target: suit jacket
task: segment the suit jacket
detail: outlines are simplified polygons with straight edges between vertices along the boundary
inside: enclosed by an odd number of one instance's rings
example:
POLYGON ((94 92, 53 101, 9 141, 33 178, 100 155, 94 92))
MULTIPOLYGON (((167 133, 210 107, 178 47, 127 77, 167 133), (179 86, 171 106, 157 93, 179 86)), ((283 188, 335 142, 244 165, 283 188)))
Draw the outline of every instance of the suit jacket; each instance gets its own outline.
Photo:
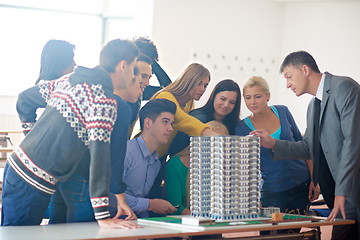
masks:
MULTIPOLYGON (((360 85, 355 81, 348 77, 335 76, 329 73, 325 73, 325 78, 322 103, 321 104, 319 136, 323 151, 332 176, 335 181, 335 195, 345 196, 355 207, 360 207, 360 85)), ((274 159, 282 159, 291 157, 301 159, 314 159, 313 145, 314 143, 314 125, 313 121, 314 109, 314 100, 311 100, 308 107, 307 114, 307 129, 303 140, 299 142, 292 142, 277 140, 273 155, 274 159)), ((324 174, 320 168, 318 175, 324 174)), ((322 189, 327 187, 319 183, 322 189)))

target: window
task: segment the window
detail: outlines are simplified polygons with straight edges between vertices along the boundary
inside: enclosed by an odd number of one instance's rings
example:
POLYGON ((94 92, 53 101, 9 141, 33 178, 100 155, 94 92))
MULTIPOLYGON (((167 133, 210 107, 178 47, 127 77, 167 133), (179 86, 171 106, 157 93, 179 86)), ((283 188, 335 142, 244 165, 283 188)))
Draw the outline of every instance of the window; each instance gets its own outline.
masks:
POLYGON ((17 95, 23 90, 34 85, 39 73, 41 52, 44 45, 49 39, 59 39, 68 41, 76 46, 75 53, 75 60, 78 66, 95 67, 98 63, 99 53, 103 43, 115 38, 131 39, 136 36, 150 36, 152 13, 152 1, 146 0, 127 1, 121 0, 49 0, 2 0, 0 7, 1 36, 0 43, 1 87, 0 95, 17 95), (142 10, 149 7, 148 11, 142 10))

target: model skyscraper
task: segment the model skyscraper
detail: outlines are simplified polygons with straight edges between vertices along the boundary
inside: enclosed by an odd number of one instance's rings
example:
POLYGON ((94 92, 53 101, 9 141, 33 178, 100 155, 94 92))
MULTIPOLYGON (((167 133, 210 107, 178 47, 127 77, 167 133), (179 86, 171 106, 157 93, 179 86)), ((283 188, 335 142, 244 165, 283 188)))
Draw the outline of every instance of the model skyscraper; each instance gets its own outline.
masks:
POLYGON ((210 217, 219 221, 242 219, 257 218, 260 213, 259 175, 260 167, 260 145, 259 138, 251 135, 242 137, 238 136, 231 136, 191 137, 190 148, 190 206, 191 214, 196 217, 210 217))

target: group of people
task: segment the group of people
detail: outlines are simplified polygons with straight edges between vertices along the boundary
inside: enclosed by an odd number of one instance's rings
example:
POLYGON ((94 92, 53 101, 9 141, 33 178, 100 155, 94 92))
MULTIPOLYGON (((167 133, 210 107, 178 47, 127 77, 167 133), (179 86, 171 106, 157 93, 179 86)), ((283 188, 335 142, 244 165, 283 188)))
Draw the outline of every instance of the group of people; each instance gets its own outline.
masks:
POLYGON ((286 57, 280 69, 287 81, 287 87, 292 89, 297 96, 308 93, 321 100, 316 115, 314 100, 309 103, 307 127, 304 137, 300 132, 288 108, 283 105, 269 106, 270 90, 267 81, 259 76, 250 77, 243 85, 242 92, 244 101, 251 114, 240 121, 241 91, 235 80, 227 79, 218 82, 204 106, 194 109, 195 104, 204 94, 211 79, 210 70, 198 63, 190 64, 173 83, 159 64, 157 49, 151 40, 141 37, 132 41, 116 39, 109 42, 101 49, 99 66, 93 68, 77 67, 74 58, 74 45, 61 40, 50 40, 45 46, 42 53, 40 74, 35 86, 26 90, 19 95, 17 109, 26 137, 8 158, 4 173, 2 217, 2 225, 38 225, 47 214, 51 223, 95 221, 102 227, 134 228, 139 226, 128 220, 144 217, 173 214, 190 215, 189 177, 190 157, 189 148, 190 136, 235 135, 243 136, 253 134, 261 138, 261 203, 263 207, 276 206, 283 212, 306 214, 310 201, 316 200, 321 192, 332 211, 327 219, 342 218, 356 219, 357 223, 353 226, 334 226, 333 239, 357 239, 360 235, 359 225, 360 215, 360 190, 356 186, 360 181, 360 142, 357 138, 360 133, 360 127, 355 124, 360 114, 360 85, 352 79, 320 72, 313 57, 305 51, 293 52, 286 57), (141 132, 129 141, 137 118, 140 123, 141 132), (160 86, 148 86, 153 72, 157 77, 160 86), (38 108, 46 108, 38 119, 36 113, 38 108), (142 100, 150 100, 142 107, 142 100))

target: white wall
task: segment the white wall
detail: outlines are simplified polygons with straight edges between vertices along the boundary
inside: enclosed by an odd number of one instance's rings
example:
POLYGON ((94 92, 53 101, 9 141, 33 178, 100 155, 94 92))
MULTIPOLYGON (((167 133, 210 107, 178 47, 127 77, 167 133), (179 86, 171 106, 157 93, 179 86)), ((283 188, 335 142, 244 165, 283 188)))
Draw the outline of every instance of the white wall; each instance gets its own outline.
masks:
MULTIPOLYGON (((282 58, 292 51, 303 50, 310 52, 317 62, 321 72, 327 71, 333 74, 349 76, 360 82, 360 70, 358 57, 360 56, 360 2, 352 2, 340 1, 338 2, 324 2, 320 3, 316 2, 310 3, 289 3, 285 5, 284 26, 281 54, 282 58)), ((280 102, 287 103, 291 110, 301 129, 305 129, 305 118, 307 106, 311 96, 302 96, 298 98, 289 90, 281 89, 278 94, 280 102)))
POLYGON ((0 105, 1 103, 0 113, 3 115, 12 115, 16 114, 16 102, 17 96, 0 96, 0 105))
MULTIPOLYGON (((238 0, 154 0, 153 32, 151 37, 157 45, 160 56, 160 63, 174 80, 187 65, 193 62, 199 62, 208 67, 212 74, 212 80, 208 90, 198 104, 199 107, 206 101, 214 85, 219 81, 225 78, 231 78, 237 81, 241 88, 244 81, 252 75, 261 75, 269 81, 272 95, 270 104, 285 104, 290 108, 301 130, 305 130, 305 116, 307 106, 310 96, 297 97, 285 87, 285 81, 278 72, 279 67, 284 57, 292 51, 301 50, 309 51, 317 61, 321 71, 328 71, 334 74, 349 75, 360 82, 360 69, 357 58, 360 54, 360 1, 324 1, 238 0)), ((0 97, 0 114, 15 114, 15 97, 0 97)), ((242 117, 248 116, 249 112, 244 105, 242 111, 242 117)), ((0 81, 5 84, 4 80, 0 81)))
MULTIPOLYGON (((212 75, 212 79, 209 88, 197 105, 201 106, 207 99, 214 85, 222 79, 231 78, 239 83, 240 87, 247 78, 253 75, 261 75, 271 80, 277 76, 282 38, 283 4, 258 1, 227 0, 223 1, 211 0, 184 0, 180 1, 168 0, 154 0, 153 40, 158 46, 160 58, 160 63, 174 81, 186 66, 193 62, 198 62, 208 67, 212 75)), ((243 112, 248 112, 243 105, 243 112)), ((244 113, 243 117, 249 113, 244 113)))
POLYGON ((1 76, 0 101, 0 129, 18 129, 20 126, 15 107, 17 96, 20 92, 34 85, 39 73, 41 51, 45 43, 50 39, 61 39, 69 41, 76 46, 75 51, 75 60, 78 65, 92 67, 98 64, 99 53, 102 45, 101 40, 101 20, 97 14, 103 12, 104 16, 110 17, 104 38, 106 42, 115 38, 126 38, 131 39, 135 36, 151 35, 152 15, 153 0, 134 0, 130 1, 106 0, 78 0, 69 5, 70 0, 54 0, 50 2, 45 0, 29 1, 0 0, 1 3, 60 10, 60 12, 55 12, 28 10, 15 7, 0 7, 0 18, 1 26, 0 31, 3 37, 0 38, 0 72, 1 76), (96 15, 80 15, 61 12, 61 10, 76 12, 92 13, 96 15), (26 24, 23 23, 26 18, 26 24))
MULTIPOLYGON (((301 131, 305 131, 305 119, 307 104, 311 96, 304 96, 297 98, 290 90, 286 89, 285 81, 278 71, 283 58, 292 51, 301 50, 309 51, 317 61, 321 71, 329 71, 335 74, 348 75, 360 81, 360 70, 356 56, 360 56, 360 30, 360 2, 330 1, 282 1, 260 0, 184 0, 180 1, 170 0, 154 0, 154 12, 153 33, 152 37, 158 47, 160 56, 160 63, 174 80, 185 67, 192 62, 199 62, 208 67, 212 74, 210 89, 198 103, 199 107, 206 101, 211 90, 215 83, 224 78, 234 78, 241 86, 247 78, 253 75, 260 75, 266 78, 270 85, 272 96, 270 104, 283 104, 289 106, 298 124, 301 131), (238 61, 233 60, 237 55, 238 61)), ((243 104, 241 117, 245 117, 250 113, 243 104)))
MULTIPOLYGON (((16 113, 16 102, 17 96, 0 96, 0 130, 11 130, 22 131, 20 121, 16 113)), ((18 145, 23 138, 25 136, 21 133, 11 133, 7 135, 10 139, 12 144, 17 145, 18 145)), ((10 146, 10 142, 7 142, 8 146, 10 146)))

